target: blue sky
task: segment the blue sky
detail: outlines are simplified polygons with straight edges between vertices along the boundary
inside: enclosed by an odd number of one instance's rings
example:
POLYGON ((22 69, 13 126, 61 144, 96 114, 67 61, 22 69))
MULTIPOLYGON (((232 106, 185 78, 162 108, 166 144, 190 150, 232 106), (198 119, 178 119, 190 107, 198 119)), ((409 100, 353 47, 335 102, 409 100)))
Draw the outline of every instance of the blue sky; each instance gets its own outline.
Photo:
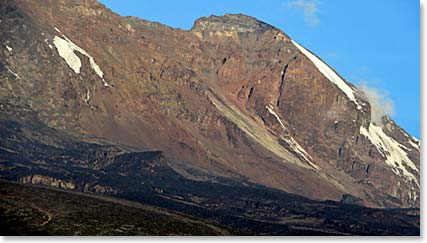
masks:
POLYGON ((281 29, 291 37, 318 55, 350 82, 357 85, 363 82, 394 102, 394 113, 391 117, 403 128, 416 137, 420 137, 420 13, 419 1, 397 0, 286 0, 271 0, 267 1, 253 0, 182 0, 178 1, 170 0, 128 0, 124 1, 110 0, 100 0, 115 12, 124 15, 137 16, 147 20, 156 21, 177 28, 190 29, 196 19, 202 16, 217 15, 222 15, 226 13, 243 13, 257 18, 281 29))

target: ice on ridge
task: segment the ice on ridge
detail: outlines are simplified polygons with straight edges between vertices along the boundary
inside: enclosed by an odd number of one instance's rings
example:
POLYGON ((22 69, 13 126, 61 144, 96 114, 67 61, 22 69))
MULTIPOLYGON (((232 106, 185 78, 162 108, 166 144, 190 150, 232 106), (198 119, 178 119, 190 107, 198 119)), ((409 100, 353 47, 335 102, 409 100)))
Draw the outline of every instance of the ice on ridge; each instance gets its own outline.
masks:
MULTIPOLYGON (((82 64, 80 58, 76 55, 76 51, 77 52, 85 56, 89 59, 90 65, 92 69, 102 80, 105 87, 111 86, 104 80, 104 73, 91 55, 83 49, 74 43, 68 38, 63 34, 62 35, 63 38, 56 36, 54 37, 53 42, 54 45, 58 51, 58 54, 65 60, 67 64, 75 73, 79 74, 82 64)), ((63 33, 60 30, 55 27, 55 28, 59 33, 63 33)))
POLYGON ((364 103, 356 99, 355 94, 355 89, 349 85, 334 71, 325 63, 319 58, 315 55, 303 47, 293 40, 291 40, 294 45, 308 58, 325 77, 334 84, 343 92, 347 95, 348 98, 356 104, 357 109, 363 111, 362 107, 364 103))

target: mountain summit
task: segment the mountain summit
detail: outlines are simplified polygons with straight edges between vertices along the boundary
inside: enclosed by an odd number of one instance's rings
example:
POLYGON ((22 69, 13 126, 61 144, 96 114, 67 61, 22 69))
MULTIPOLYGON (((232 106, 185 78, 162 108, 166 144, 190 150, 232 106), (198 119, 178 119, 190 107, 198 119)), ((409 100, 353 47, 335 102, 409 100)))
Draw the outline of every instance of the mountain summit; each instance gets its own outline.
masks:
POLYGON ((250 16, 245 15, 241 14, 226 14, 222 16, 218 16, 212 15, 208 17, 203 17, 196 20, 191 30, 203 32, 204 31, 210 32, 211 31, 222 31, 243 32, 249 32, 262 31, 268 29, 275 29, 274 27, 257 19, 250 16))
MULTIPOLYGON (((129 159, 138 157, 114 157, 126 153, 145 151, 162 151, 168 165, 180 174, 197 181, 217 182, 221 179, 256 184, 268 188, 317 200, 352 201, 371 207, 420 207, 420 146, 418 141, 385 116, 380 124, 372 121, 371 107, 362 92, 342 77, 320 58, 276 28, 249 16, 231 14, 198 18, 191 30, 186 31, 136 18, 118 16, 97 1, 44 1, 6 0, 0 3, 0 45, 0 99, 4 129, 14 126, 16 130, 3 131, 1 144, 2 158, 1 174, 4 179, 85 189, 107 193, 119 193, 126 188, 117 173, 117 188, 100 179, 94 184, 87 183, 101 176, 100 171, 120 170, 121 175, 132 176, 133 169, 155 171, 156 165, 127 164, 129 159), (18 151, 26 150, 22 144, 53 146, 54 151, 79 151, 78 144, 93 144, 87 156, 91 161, 81 162, 65 155, 40 159, 35 151, 26 151, 24 157, 15 160, 18 151), (55 172, 48 168, 50 163, 55 163, 55 172)), ((154 192, 166 191, 153 185, 154 192)))

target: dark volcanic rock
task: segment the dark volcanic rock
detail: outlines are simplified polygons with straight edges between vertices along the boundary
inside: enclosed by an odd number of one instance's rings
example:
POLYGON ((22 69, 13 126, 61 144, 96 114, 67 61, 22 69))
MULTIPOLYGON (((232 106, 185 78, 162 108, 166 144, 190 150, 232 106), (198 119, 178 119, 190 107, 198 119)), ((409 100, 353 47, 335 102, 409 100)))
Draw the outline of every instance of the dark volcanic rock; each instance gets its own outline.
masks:
POLYGON ((2 235, 120 235, 124 236, 129 235, 231 235, 228 230, 211 223, 171 211, 129 201, 88 194, 61 191, 40 187, 13 184, 0 181, 0 222, 2 235), (55 199, 55 203, 52 203, 51 199, 55 199))
POLYGON ((218 16, 212 15, 209 17, 203 17, 196 20, 191 30, 198 32, 209 32, 213 31, 224 32, 239 32, 237 33, 246 32, 264 31, 268 29, 277 29, 270 25, 254 18, 246 15, 240 14, 227 14, 223 16, 218 16))
POLYGON ((363 205, 363 201, 361 199, 348 194, 344 194, 340 202, 343 203, 348 204, 359 205, 363 205))

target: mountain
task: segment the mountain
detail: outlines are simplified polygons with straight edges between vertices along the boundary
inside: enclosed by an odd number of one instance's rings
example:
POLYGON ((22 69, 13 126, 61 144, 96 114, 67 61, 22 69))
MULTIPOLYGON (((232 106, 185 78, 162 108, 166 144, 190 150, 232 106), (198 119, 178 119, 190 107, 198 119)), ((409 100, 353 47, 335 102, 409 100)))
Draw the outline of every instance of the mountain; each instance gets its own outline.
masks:
POLYGON ((168 210, 161 209, 147 205, 119 199, 66 191, 56 190, 47 188, 16 184, 0 181, 0 192, 2 196, 0 200, 1 208, 6 210, 0 211, 0 222, 2 235, 68 235, 72 232, 76 235, 193 235, 230 235, 229 231, 214 224, 168 210), (50 202, 55 197, 55 203, 50 202))
MULTIPOLYGON (((190 30, 175 29, 161 24, 132 17, 119 16, 95 0, 51 1, 4 0, 0 4, 0 110, 1 139, 0 144, 0 178, 23 183, 40 184, 89 193, 96 193, 140 201, 210 219, 233 227, 237 219, 227 215, 240 215, 242 209, 247 217, 242 230, 246 232, 284 234, 291 232, 282 229, 267 231, 268 227, 255 231, 252 220, 277 222, 284 215, 279 209, 289 205, 281 201, 320 203, 336 201, 339 208, 346 210, 349 203, 358 209, 367 207, 384 208, 420 208, 420 143, 388 117, 377 118, 365 94, 348 82, 318 57, 277 28, 249 16, 234 14, 199 18, 190 30), (223 206, 227 201, 237 203, 234 209, 223 206), (215 212, 213 216, 205 212, 206 207, 215 212), (258 205, 268 204, 262 211, 258 205)), ((407 223, 406 213, 378 209, 381 214, 391 214, 407 223)), ((339 232, 354 234, 373 233, 365 229, 361 231, 344 230, 339 232)), ((327 223, 328 227, 337 229, 338 225, 327 223)), ((325 212, 320 218, 326 219, 329 214, 325 212)))
MULTIPOLYGON (((298 198, 290 198, 281 205, 286 205, 286 209, 275 209, 272 215, 266 214, 267 204, 250 201, 245 202, 247 209, 243 209, 239 202, 230 200, 230 208, 215 209, 187 204, 186 210, 197 217, 162 207, 117 198, 30 185, 23 185, 0 181, 0 232, 4 235, 419 235, 419 215, 416 211, 408 209, 389 210, 371 209, 350 205, 341 206, 337 203, 330 202, 326 203, 315 202, 298 198), (285 215, 279 220, 271 220, 273 215, 285 215), (240 210, 244 210, 249 214, 243 216, 240 210)), ((161 202, 161 197, 155 201, 161 202)), ((183 211, 183 207, 178 210, 183 211)))

